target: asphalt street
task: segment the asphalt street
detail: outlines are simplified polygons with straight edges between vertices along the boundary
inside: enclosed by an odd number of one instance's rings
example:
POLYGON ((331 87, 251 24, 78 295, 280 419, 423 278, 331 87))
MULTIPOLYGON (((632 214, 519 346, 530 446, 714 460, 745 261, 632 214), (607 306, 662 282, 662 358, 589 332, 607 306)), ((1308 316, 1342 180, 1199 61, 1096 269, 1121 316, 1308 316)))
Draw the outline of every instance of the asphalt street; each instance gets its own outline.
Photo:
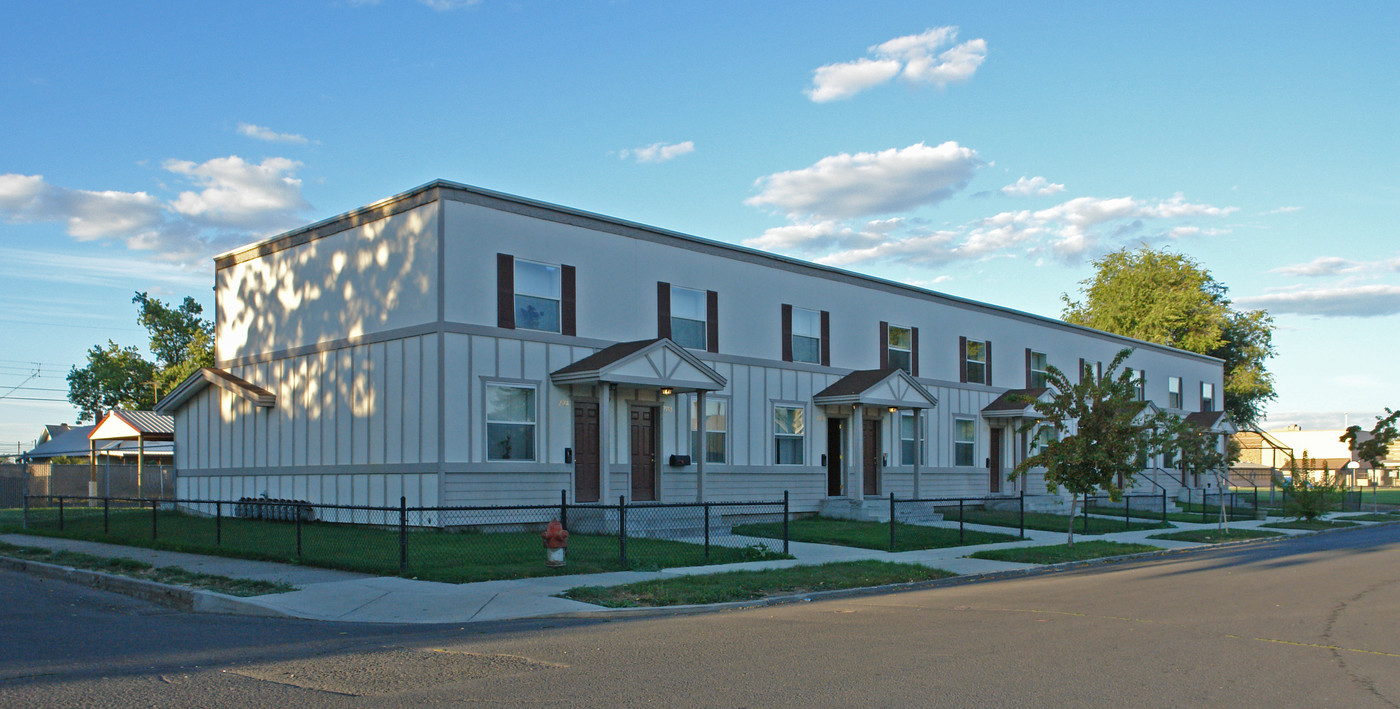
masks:
POLYGON ((363 625, 180 613, 112 594, 0 571, 0 706, 718 706, 1235 707, 1400 707, 1400 526, 1386 525, 1021 579, 724 612, 613 620, 535 620, 461 627, 363 625))

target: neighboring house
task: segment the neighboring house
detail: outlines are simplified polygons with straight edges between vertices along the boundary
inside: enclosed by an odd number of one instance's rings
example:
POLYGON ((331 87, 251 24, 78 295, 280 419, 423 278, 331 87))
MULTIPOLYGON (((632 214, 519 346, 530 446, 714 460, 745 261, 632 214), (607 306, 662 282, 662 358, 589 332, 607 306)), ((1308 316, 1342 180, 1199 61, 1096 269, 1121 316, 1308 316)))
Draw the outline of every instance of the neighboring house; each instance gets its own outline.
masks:
MULTIPOLYGON (((1326 473, 1341 474, 1350 484, 1365 485, 1374 482, 1389 484, 1392 478, 1388 469, 1400 461, 1394 451, 1388 454, 1380 470, 1373 470, 1369 463, 1356 459, 1346 442, 1340 439, 1345 433, 1344 429, 1305 430, 1296 425, 1261 432, 1241 432, 1235 436, 1242 449, 1241 462, 1247 465, 1256 463, 1260 468, 1276 470, 1283 474, 1288 474, 1294 461, 1301 467, 1305 452, 1308 460, 1307 468, 1314 479, 1326 473)), ((1362 431, 1359 439, 1363 441, 1370 439, 1370 432, 1362 431)))
POLYGON ((1006 394, 1042 395, 1048 365, 1072 373, 1108 362, 1127 346, 1143 399, 1178 415, 1221 408, 1222 361, 873 277, 486 190, 440 181, 216 258, 217 367, 198 372, 159 403, 156 410, 174 415, 179 497, 232 499, 257 495, 344 504, 473 505, 586 501, 662 501, 775 499, 790 491, 795 511, 815 511, 831 500, 858 505, 868 496, 957 496, 1043 492, 1043 480, 1008 483, 1006 473, 1041 441, 1023 428, 1035 413, 1006 394))

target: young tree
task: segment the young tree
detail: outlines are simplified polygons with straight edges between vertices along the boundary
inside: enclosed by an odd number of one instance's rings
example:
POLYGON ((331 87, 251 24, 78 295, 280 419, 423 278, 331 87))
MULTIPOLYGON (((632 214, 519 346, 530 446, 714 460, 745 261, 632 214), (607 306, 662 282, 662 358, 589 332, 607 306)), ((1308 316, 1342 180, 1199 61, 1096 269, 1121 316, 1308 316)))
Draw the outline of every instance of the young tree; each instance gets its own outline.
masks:
POLYGON ((1224 411, 1240 426, 1252 425, 1261 417, 1263 405, 1275 397, 1272 374, 1265 369, 1265 362, 1274 352, 1272 342, 1273 320, 1265 311, 1234 311, 1225 287, 1197 262, 1185 256, 1144 247, 1136 251, 1118 250, 1095 261, 1096 273, 1081 283, 1081 300, 1073 300, 1063 293, 1064 321, 1225 359, 1224 411))
POLYGON ((1029 474, 1033 468, 1043 468, 1047 489, 1053 493, 1062 487, 1072 494, 1067 544, 1073 546, 1073 527, 1079 498, 1098 489, 1105 489, 1114 501, 1121 499, 1122 492, 1117 483, 1121 475, 1125 486, 1131 486, 1138 470, 1137 460, 1143 448, 1146 427, 1135 421, 1142 404, 1136 400, 1134 383, 1121 366, 1133 351, 1124 348, 1099 376, 1087 366, 1076 384, 1052 364, 1047 370, 1052 395, 1049 401, 1028 400, 1042 418, 1026 428, 1049 425, 1066 434, 1049 441, 1040 452, 1023 460, 1008 476, 1012 480, 1029 474))
POLYGON ((1287 479, 1276 473, 1273 483, 1285 491, 1285 510, 1297 519, 1304 519, 1310 522, 1328 513, 1344 492, 1346 485, 1341 475, 1332 475, 1329 469, 1324 465, 1320 478, 1316 480, 1311 479, 1311 463, 1308 452, 1304 450, 1301 459, 1301 469, 1297 459, 1290 462, 1290 475, 1287 479))
MULTIPOLYGON (((1213 474, 1221 493, 1221 501, 1218 528, 1223 531, 1228 531, 1228 516, 1226 512, 1224 492, 1228 485, 1228 467, 1238 459, 1239 447, 1233 440, 1168 412, 1161 412, 1154 424, 1155 431, 1154 444, 1158 452, 1169 450, 1174 453, 1179 470, 1194 477, 1203 474, 1213 474), (1222 447, 1222 437, 1226 441, 1222 447)), ((1204 494, 1201 501, 1204 507, 1205 501, 1204 494)))

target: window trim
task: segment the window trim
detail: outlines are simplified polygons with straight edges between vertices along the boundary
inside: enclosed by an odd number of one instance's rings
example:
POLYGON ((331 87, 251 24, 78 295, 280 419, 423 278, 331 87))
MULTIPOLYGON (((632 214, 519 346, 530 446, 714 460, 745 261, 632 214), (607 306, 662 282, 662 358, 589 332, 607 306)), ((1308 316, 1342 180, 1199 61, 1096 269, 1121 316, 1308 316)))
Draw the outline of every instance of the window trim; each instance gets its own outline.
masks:
POLYGON ((483 381, 481 409, 482 413, 484 459, 488 462, 497 463, 533 463, 539 461, 540 443, 539 439, 540 427, 539 423, 541 402, 539 394, 539 383, 534 381, 506 379, 489 379, 483 381), (530 391, 533 398, 532 421, 497 421, 490 418, 488 399, 488 392, 494 387, 521 389, 530 391), (528 425, 532 428, 532 449, 528 458, 502 458, 493 456, 490 443, 490 426, 493 424, 528 425))
POLYGON ((1027 372, 1026 387, 1030 388, 1049 387, 1049 378, 1048 369, 1049 365, 1047 353, 1036 351, 1030 348, 1026 348, 1026 361, 1027 372), (1044 369, 1038 369, 1034 368, 1035 358, 1038 354, 1043 360, 1044 369), (1037 385, 1036 381, 1036 375, 1040 375, 1041 382, 1037 385))
POLYGON ((952 433, 953 445, 953 467, 976 468, 977 419, 958 417, 953 419, 952 433), (971 462, 966 464, 958 463, 958 452, 962 446, 970 446, 971 462), (959 423, 968 422, 971 433, 971 440, 959 440, 959 423))
MULTIPOLYGON (((914 438, 905 438, 903 423, 906 417, 913 419, 915 415, 913 411, 900 411, 898 420, 899 432, 898 439, 900 446, 900 465, 905 466, 912 466, 914 461, 906 459, 904 453, 904 441, 909 441, 911 445, 917 444, 918 448, 917 455, 920 466, 927 466, 928 439, 927 435, 920 436, 916 428, 914 438)), ((928 417, 920 417, 926 425, 928 417)))
POLYGON ((980 384, 991 387, 991 367, 990 340, 977 340, 964 337, 960 337, 961 351, 961 363, 962 383, 980 384), (982 365, 982 381, 974 381, 971 375, 971 365, 975 363, 982 365), (980 361, 971 359, 969 349, 974 344, 981 344, 982 357, 980 361))
POLYGON ((1211 412, 1215 411, 1215 390, 1214 383, 1202 381, 1200 388, 1200 411, 1205 412, 1211 412), (1206 391, 1209 386, 1210 392, 1210 396, 1206 397, 1206 391), (1208 400, 1210 403, 1210 408, 1205 407, 1208 400))
POLYGON ((551 333, 564 334, 565 317, 564 308, 564 265, 515 257, 512 264, 513 318, 515 329, 519 329, 551 333), (553 330, 528 327, 520 324, 518 299, 523 296, 540 300, 553 302, 556 307, 556 321, 559 328, 553 330), (518 269, 524 264, 554 269, 555 285, 559 294, 558 298, 553 298, 521 292, 520 281, 518 277, 518 269))
POLYGON ((826 311, 804 308, 788 304, 782 304, 783 330, 783 361, 823 365, 827 364, 823 353, 830 353, 826 335, 828 327, 829 315, 826 311), (816 338, 806 335, 801 335, 796 332, 797 315, 799 311, 803 313, 809 313, 816 317, 817 334, 816 338), (797 339, 799 338, 816 341, 816 360, 797 359, 797 339))
POLYGON ((668 283, 669 289, 667 303, 673 307, 668 307, 668 329, 670 333, 669 337, 675 341, 675 322, 679 320, 700 324, 701 336, 703 340, 698 347, 676 341, 680 345, 688 349, 704 351, 709 351, 710 341, 710 328, 709 315, 707 303, 708 299, 707 291, 668 283), (678 290, 699 295, 704 319, 698 320, 692 318, 679 316, 675 314, 674 304, 676 300, 675 296, 678 290))
POLYGON ((1182 377, 1168 377, 1168 408, 1179 409, 1183 408, 1182 377))
POLYGON ((882 322, 884 334, 884 345, 885 351, 884 368, 901 368, 912 375, 915 370, 916 333, 917 329, 911 326, 894 325, 882 322), (907 331, 909 340, 909 348, 896 347, 892 341, 895 330, 907 331), (895 352, 907 353, 909 364, 908 368, 894 366, 891 355, 895 352))
MULTIPOLYGON (((704 462, 708 465, 725 465, 729 463, 730 426, 732 415, 731 397, 707 394, 706 399, 707 406, 712 402, 721 405, 725 424, 725 428, 721 431, 716 431, 707 427, 706 434, 723 433, 723 446, 720 452, 722 460, 716 461, 708 459, 704 462)), ((688 451, 692 458, 692 463, 697 462, 698 458, 698 434, 699 430, 697 413, 699 396, 691 393, 688 397, 687 414, 689 421, 687 432, 689 443, 688 451)), ((713 451, 707 444, 706 453, 710 455, 713 451)))
POLYGON ((797 467, 807 465, 807 445, 809 422, 808 408, 804 403, 781 400, 775 400, 770 403, 770 412, 771 438, 773 442, 771 459, 774 466, 786 466, 797 467), (785 409, 801 411, 802 430, 801 434, 782 434, 777 431, 777 413, 778 409, 785 409), (797 439, 799 443, 798 450, 801 460, 797 462, 779 462, 778 457, 779 448, 778 443, 780 439, 797 439))

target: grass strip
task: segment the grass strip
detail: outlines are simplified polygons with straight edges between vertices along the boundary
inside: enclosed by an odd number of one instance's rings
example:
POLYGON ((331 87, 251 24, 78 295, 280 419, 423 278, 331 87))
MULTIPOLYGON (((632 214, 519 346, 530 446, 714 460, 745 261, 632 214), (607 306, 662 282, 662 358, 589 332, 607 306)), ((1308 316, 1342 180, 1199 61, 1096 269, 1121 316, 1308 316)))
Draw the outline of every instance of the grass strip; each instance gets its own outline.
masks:
POLYGON ((968 556, 975 558, 1019 563, 1050 564, 1118 556, 1158 550, 1158 547, 1148 545, 1096 540, 1077 543, 1072 547, 1065 545, 1040 546, 980 551, 968 556))
MULTIPOLYGON (((151 510, 111 509, 105 535, 102 508, 66 507, 64 529, 59 531, 55 511, 48 517, 32 508, 29 529, 0 529, 32 535, 78 539, 190 553, 281 562, 391 576, 400 575, 397 524, 304 523, 301 527, 301 554, 297 553, 296 523, 223 517, 219 536, 214 518, 164 510, 158 512, 157 537, 153 540, 151 510)), ((739 548, 712 544, 707 555, 703 544, 629 536, 626 541, 627 564, 622 564, 618 536, 575 533, 569 537, 566 567, 545 568, 542 541, 538 531, 506 532, 458 531, 414 526, 408 533, 408 577, 453 583, 625 570, 653 570, 661 568, 791 558, 757 545, 739 548)))
MULTIPOLYGON (((1076 515, 1073 520, 1075 534, 1099 535, 1115 532, 1174 528, 1170 523, 1152 522, 1131 522, 1125 525, 1121 517, 1117 519, 1089 516, 1086 530, 1083 515, 1076 515)), ((1017 511, 968 508, 963 511, 964 522, 1014 528, 1018 527, 1020 517, 1017 511)), ((1067 515, 1039 512, 1025 512, 1025 528, 1053 532, 1067 532, 1071 518, 1067 515)), ((957 521, 958 513, 956 508, 940 508, 946 521, 957 521)))
POLYGON ((1359 526, 1356 522, 1317 519, 1311 521, 1299 519, 1293 521, 1269 523, 1261 526, 1271 528, 1314 531, 1359 526))
POLYGON ((1276 532, 1254 529, 1233 528, 1226 531, 1211 529, 1192 530, 1154 535, 1148 538, 1201 543, 1219 543, 1229 541, 1274 537, 1282 536, 1282 532, 1276 532))
POLYGON ((1344 520, 1368 522, 1392 522, 1400 520, 1400 514, 1393 512, 1387 513, 1368 513, 1342 516, 1335 518, 1339 520, 1344 520))
POLYGON ((38 547, 20 546, 0 542, 0 556, 52 564, 125 576, 162 583, 214 591, 235 596, 245 597, 293 591, 296 587, 285 583, 236 578, 192 572, 173 566, 157 568, 148 563, 126 558, 110 558, 63 550, 51 550, 38 547))
POLYGON ((643 607, 705 604, 759 599, 772 596, 887 585, 945 578, 956 575, 948 571, 916 565, 876 561, 857 561, 750 571, 737 571, 663 579, 609 587, 587 586, 570 589, 559 596, 606 607, 643 607))
MULTIPOLYGON (((814 517, 789 521, 788 525, 790 541, 827 544, 881 550, 890 550, 890 525, 886 523, 814 517)), ((906 551, 976 545, 1018 540, 1015 535, 969 530, 965 530, 960 538, 959 529, 908 524, 895 522, 895 551, 906 551)), ((762 523, 734 526, 733 533, 739 535, 780 539, 783 531, 782 523, 762 523)))

